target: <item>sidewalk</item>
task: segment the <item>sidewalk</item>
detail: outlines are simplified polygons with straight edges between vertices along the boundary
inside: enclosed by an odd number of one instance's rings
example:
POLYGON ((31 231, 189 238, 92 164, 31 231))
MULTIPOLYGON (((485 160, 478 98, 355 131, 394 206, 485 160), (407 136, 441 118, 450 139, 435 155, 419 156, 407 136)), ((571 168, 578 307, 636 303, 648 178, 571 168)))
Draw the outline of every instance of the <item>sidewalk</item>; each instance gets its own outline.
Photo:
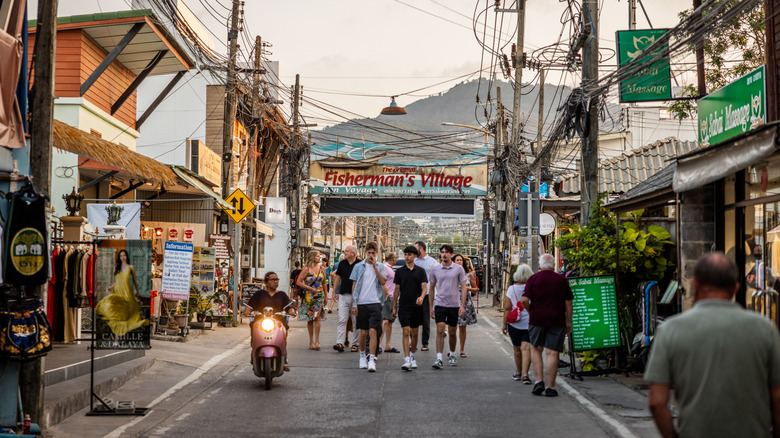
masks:
MULTIPOLYGON (((582 397, 581 404, 602 421, 609 423, 618 430, 621 424, 627 426, 628 430, 623 436, 654 437, 659 437, 648 408, 647 399, 647 386, 639 373, 619 374, 610 374, 602 376, 584 377, 582 381, 564 376, 568 373, 569 368, 560 368, 557 385, 574 398, 582 397), (589 403, 594 406, 589 407, 589 403)), ((492 307, 492 297, 486 300, 483 294, 480 298, 478 318, 486 318, 496 326, 496 330, 500 330, 503 323, 503 313, 492 307)), ((571 359, 567 355, 561 355, 561 359, 567 362, 571 359)), ((508 336, 504 336, 507 344, 512 346, 508 336)))
MULTIPOLYGON (((166 388, 174 385, 188 369, 197 369, 213 357, 249 338, 249 327, 245 324, 238 327, 216 327, 212 330, 192 330, 192 335, 187 342, 175 342, 151 339, 151 350, 96 351, 95 391, 101 398, 118 396, 113 393, 136 385, 136 377, 159 377, 153 388, 148 385, 141 390, 147 396, 152 393, 162 393, 166 388), (98 364, 101 359, 105 361, 109 358, 116 358, 120 363, 104 364, 104 369, 99 369, 98 364), (179 372, 170 373, 171 369, 179 372)), ((59 362, 70 364, 83 356, 85 360, 82 364, 86 372, 77 377, 47 385, 44 392, 45 418, 41 420, 42 426, 48 430, 57 430, 60 424, 78 422, 89 409, 90 392, 89 353, 87 349, 89 342, 78 345, 61 346, 50 359, 54 366, 59 362)), ((131 393, 121 400, 136 400, 131 393)), ((44 433, 48 436, 64 436, 60 433, 52 434, 44 433)), ((84 436, 92 436, 89 430, 85 430, 84 436)), ((47 370, 56 369, 47 363, 47 370)), ((51 379, 47 374, 47 381, 51 379)), ((142 407, 141 402, 136 405, 142 407)))

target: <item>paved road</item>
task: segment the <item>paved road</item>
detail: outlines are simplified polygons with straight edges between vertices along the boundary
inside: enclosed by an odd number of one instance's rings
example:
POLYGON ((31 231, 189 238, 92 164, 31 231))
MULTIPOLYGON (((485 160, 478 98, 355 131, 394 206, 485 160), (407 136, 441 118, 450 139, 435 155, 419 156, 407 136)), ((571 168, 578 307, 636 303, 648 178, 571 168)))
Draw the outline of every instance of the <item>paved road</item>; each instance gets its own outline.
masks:
MULTIPOLYGON (((529 387, 511 379, 513 364, 509 345, 494 325, 482 317, 477 325, 469 327, 467 347, 468 358, 460 359, 457 367, 431 368, 436 352, 418 352, 419 369, 412 372, 401 371, 402 355, 384 353, 378 358, 376 374, 358 369, 358 353, 332 351, 336 322, 335 312, 323 324, 322 351, 309 351, 305 323, 293 322, 289 339, 291 372, 275 380, 271 391, 266 391, 261 380, 253 375, 248 359, 247 328, 219 329, 195 342, 182 344, 156 343, 153 351, 158 360, 154 367, 110 395, 114 400, 135 400, 138 406, 153 406, 146 417, 87 417, 77 414, 51 430, 51 436, 142 436, 146 437, 281 436, 487 436, 570 437, 632 436, 619 422, 593 408, 575 391, 567 391, 565 383, 558 398, 533 397, 529 387)), ((400 348, 400 326, 396 325, 392 343, 400 348)))

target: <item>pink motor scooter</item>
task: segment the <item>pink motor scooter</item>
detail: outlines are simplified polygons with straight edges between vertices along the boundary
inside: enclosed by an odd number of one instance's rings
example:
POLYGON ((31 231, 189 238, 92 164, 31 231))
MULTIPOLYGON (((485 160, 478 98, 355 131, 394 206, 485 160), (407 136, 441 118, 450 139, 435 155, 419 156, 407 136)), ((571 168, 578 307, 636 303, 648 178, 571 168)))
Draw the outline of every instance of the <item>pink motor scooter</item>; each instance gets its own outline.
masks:
POLYGON ((264 379, 264 383, 267 390, 271 388, 273 378, 283 375, 286 357, 286 330, 283 324, 273 316, 277 315, 284 317, 291 316, 286 312, 289 307, 297 307, 297 303, 293 301, 284 308, 282 312, 274 313, 271 307, 264 308, 262 314, 254 310, 249 314, 254 318, 250 321, 251 333, 251 361, 255 375, 264 379))

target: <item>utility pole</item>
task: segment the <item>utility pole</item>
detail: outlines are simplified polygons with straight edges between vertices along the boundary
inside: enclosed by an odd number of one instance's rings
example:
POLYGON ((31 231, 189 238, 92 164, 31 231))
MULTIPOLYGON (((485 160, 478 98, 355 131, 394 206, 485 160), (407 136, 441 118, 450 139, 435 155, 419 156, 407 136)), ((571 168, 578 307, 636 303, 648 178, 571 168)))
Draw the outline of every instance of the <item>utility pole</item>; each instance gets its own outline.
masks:
MULTIPOLYGON (((229 57, 224 106, 222 176, 222 197, 226 199, 229 194, 233 156, 233 130, 235 123, 236 63, 238 28, 239 0, 233 0, 231 20, 231 27, 228 35, 229 53, 229 57)), ((233 269, 235 273, 238 267, 233 269)))
MULTIPOLYGON (((504 225, 506 213, 506 204, 504 196, 506 181, 502 180, 499 184, 494 185, 495 189, 496 205, 496 217, 493 235, 493 242, 491 250, 489 252, 489 257, 493 258, 492 264, 491 279, 494 295, 493 301, 494 305, 500 305, 501 289, 501 284, 504 269, 502 241, 504 237, 504 225)), ((501 99, 501 88, 497 86, 497 114, 498 120, 496 128, 494 155, 494 159, 496 164, 502 154, 498 151, 503 149, 504 119, 503 107, 501 99)), ((506 179, 506 174, 501 177, 506 179)))
MULTIPOLYGON (((703 41, 698 38, 695 47, 695 53, 697 68, 697 84, 698 96, 699 98, 704 97, 707 93, 706 89, 703 45, 703 41)), ((695 12, 702 4, 702 0, 693 0, 693 7, 695 12)), ((700 12, 695 15, 697 20, 701 20, 701 14, 700 12)))
MULTIPOLYGON (((36 35, 34 50, 35 57, 34 80, 30 98, 32 114, 30 149, 30 173, 37 189, 46 193, 51 193, 51 178, 53 127, 53 108, 55 77, 55 52, 57 36, 57 0, 39 0, 37 14, 39 25, 36 35)), ((43 358, 37 358, 19 367, 19 388, 24 412, 29 414, 33 421, 39 422, 43 420, 44 384, 44 375, 43 358)), ((28 292, 37 298, 45 299, 46 290, 44 285, 28 288, 28 292)), ((50 205, 47 201, 47 210, 50 205)))
POLYGON ((262 131, 263 125, 263 116, 260 105, 260 95, 259 91, 260 87, 260 71, 262 67, 262 41, 260 36, 256 36, 255 59, 253 76, 252 99, 252 117, 255 122, 255 133, 250 137, 249 160, 247 183, 248 197, 254 201, 255 189, 255 178, 257 159, 258 140, 262 131))
MULTIPOLYGON (((292 226, 294 234, 293 237, 293 242, 296 248, 299 248, 300 238, 300 173, 299 129, 299 124, 298 120, 299 114, 300 82, 300 75, 296 74, 294 90, 293 91, 293 127, 292 162, 293 200, 293 222, 292 226)), ((297 251, 291 251, 291 265, 295 262, 296 253, 300 253, 300 249, 297 251)))
POLYGON ((590 215, 593 203, 597 201, 599 188, 598 181, 598 119, 599 97, 595 90, 598 80, 598 0, 583 0, 581 19, 584 24, 590 26, 591 30, 583 49, 583 92, 584 98, 583 105, 588 104, 585 126, 581 141, 581 180, 580 189, 581 193, 580 226, 588 226, 590 222, 590 215))
MULTIPOLYGON (((540 159, 543 148, 544 106, 545 69, 539 68, 539 75, 540 87, 538 97, 539 102, 538 107, 538 113, 537 144, 535 154, 534 179, 529 185, 529 193, 539 193, 539 202, 541 202, 541 164, 540 159)), ((530 266, 535 273, 538 269, 538 257, 536 256, 540 251, 541 241, 539 235, 531 233, 533 220, 530 216, 528 220, 529 229, 530 243, 529 247, 530 253, 530 266)), ((529 205, 528 211, 531 216, 533 208, 529 205)))

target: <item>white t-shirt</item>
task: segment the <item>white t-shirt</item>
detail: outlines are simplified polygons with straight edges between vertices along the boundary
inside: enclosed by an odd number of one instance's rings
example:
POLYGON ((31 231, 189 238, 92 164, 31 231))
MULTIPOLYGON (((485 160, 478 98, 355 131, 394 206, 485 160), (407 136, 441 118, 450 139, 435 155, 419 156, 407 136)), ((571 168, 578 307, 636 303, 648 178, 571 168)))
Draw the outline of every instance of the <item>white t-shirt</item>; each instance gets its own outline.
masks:
MULTIPOLYGON (((516 307, 517 303, 523 295, 525 286, 524 284, 520 285, 514 284, 508 287, 506 296, 511 300, 512 308, 516 307)), ((509 325, 516 329, 523 330, 529 330, 529 321, 530 317, 528 312, 525 308, 521 312, 521 319, 519 322, 509 323, 509 325)))
POLYGON ((376 272, 373 266, 366 264, 365 269, 360 279, 361 284, 360 287, 360 292, 357 303, 360 304, 367 304, 380 303, 377 297, 377 279, 376 272))

